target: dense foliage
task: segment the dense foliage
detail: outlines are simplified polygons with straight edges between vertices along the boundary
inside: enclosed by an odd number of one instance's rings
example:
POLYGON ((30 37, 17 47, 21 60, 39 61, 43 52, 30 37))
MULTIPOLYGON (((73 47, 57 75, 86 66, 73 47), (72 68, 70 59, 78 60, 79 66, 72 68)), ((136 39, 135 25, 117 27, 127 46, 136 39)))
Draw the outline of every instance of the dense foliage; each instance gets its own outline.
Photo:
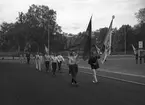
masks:
MULTIPOLYGON (((26 13, 20 12, 19 13, 17 19, 15 23, 11 23, 3 22, 0 26, 0 50, 3 51, 20 51, 29 50, 33 52, 39 51, 44 52, 44 45, 48 46, 48 35, 49 33, 50 44, 50 48, 52 52, 55 52, 62 51, 71 47, 76 46, 81 43, 83 42, 84 37, 86 33, 85 32, 81 32, 76 35, 74 35, 62 32, 61 27, 56 23, 56 19, 57 15, 55 11, 47 6, 41 5, 33 5, 35 4, 31 5, 26 13)), ((137 18, 138 22, 139 23, 134 26, 126 25, 122 25, 119 29, 115 28, 113 29, 112 42, 112 51, 113 53, 120 52, 124 52, 125 50, 125 42, 126 44, 126 48, 127 52, 132 52, 133 54, 131 44, 133 44, 137 49, 138 45, 138 41, 144 41, 144 47, 145 45, 145 8, 141 8, 136 14, 135 12, 135 17, 137 18)), ((92 36, 93 43, 97 43, 98 47, 102 48, 101 47, 108 30, 108 28, 104 27, 92 32, 93 38, 92 36)))

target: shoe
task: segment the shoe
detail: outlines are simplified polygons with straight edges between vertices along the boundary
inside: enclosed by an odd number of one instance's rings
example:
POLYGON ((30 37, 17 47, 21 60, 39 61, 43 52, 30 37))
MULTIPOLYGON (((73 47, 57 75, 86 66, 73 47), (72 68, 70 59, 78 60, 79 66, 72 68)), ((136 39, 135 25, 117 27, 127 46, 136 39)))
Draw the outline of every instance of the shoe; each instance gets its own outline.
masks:
POLYGON ((99 81, 93 81, 93 83, 97 83, 99 81))
POLYGON ((71 84, 74 85, 73 81, 71 84))

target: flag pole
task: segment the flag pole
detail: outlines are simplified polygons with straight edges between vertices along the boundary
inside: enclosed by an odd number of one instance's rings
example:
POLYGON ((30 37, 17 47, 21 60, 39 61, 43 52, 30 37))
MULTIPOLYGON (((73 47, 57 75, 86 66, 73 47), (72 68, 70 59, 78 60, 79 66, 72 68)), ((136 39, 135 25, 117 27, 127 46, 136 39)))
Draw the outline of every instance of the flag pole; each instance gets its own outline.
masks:
POLYGON ((49 49, 48 53, 49 55, 50 50, 50 46, 49 45, 50 41, 49 38, 50 40, 49 33, 49 23, 48 26, 48 51, 49 49))
POLYGON ((127 32, 127 28, 126 25, 124 30, 125 32, 125 55, 126 53, 126 38, 127 32))

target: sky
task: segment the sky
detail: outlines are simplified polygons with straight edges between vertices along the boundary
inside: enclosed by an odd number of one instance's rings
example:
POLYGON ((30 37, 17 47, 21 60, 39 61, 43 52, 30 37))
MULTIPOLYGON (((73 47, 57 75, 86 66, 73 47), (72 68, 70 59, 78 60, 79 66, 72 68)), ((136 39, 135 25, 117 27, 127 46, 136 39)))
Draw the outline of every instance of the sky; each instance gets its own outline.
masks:
POLYGON ((89 22, 91 15, 92 17, 92 30, 96 30, 100 28, 107 27, 108 27, 112 18, 112 15, 115 15, 113 26, 118 28, 122 26, 124 24, 128 24, 132 26, 133 26, 137 23, 137 19, 136 19, 134 14, 141 8, 145 8, 145 0, 0 0, 0 25, 3 21, 10 22, 14 22, 16 21, 16 17, 18 17, 18 12, 22 12, 26 13, 31 5, 33 4, 40 5, 45 5, 54 10, 57 12, 57 20, 58 25, 62 27, 62 31, 68 33, 76 34, 80 32, 85 31, 89 22))

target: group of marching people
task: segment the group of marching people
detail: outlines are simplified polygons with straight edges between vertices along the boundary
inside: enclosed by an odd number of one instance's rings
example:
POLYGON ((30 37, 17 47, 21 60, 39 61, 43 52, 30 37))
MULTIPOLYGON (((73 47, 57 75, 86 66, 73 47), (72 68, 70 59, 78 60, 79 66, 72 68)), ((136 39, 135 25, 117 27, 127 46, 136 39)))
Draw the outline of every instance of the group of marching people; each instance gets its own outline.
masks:
MULTIPOLYGON (((43 67, 41 67, 45 64, 46 73, 47 72, 52 72, 52 75, 55 76, 56 76, 56 71, 58 70, 60 72, 62 71, 61 67, 62 63, 68 64, 67 65, 69 69, 69 76, 70 74, 72 78, 71 80, 71 84, 74 85, 78 86, 78 83, 76 78, 78 73, 79 56, 79 54, 75 52, 70 51, 68 54, 67 59, 64 59, 62 55, 60 54, 57 55, 53 53, 50 55, 47 53, 46 52, 44 56, 42 53, 38 53, 38 51, 34 58, 36 67, 36 70, 41 71, 43 67)), ((90 66, 93 73, 93 83, 97 83, 98 81, 96 75, 97 70, 99 67, 98 59, 100 59, 100 55, 97 52, 93 51, 92 50, 90 58, 88 59, 88 63, 90 66)), ((29 60, 30 59, 26 60, 29 61, 29 60)))
POLYGON ((36 69, 40 71, 42 70, 42 65, 45 64, 46 72, 51 72, 51 70, 53 74, 55 77, 55 75, 57 68, 60 73, 61 71, 61 65, 63 61, 64 63, 64 58, 59 54, 60 55, 52 54, 50 55, 47 53, 46 52, 44 56, 42 53, 38 53, 35 55, 35 59, 36 69))

